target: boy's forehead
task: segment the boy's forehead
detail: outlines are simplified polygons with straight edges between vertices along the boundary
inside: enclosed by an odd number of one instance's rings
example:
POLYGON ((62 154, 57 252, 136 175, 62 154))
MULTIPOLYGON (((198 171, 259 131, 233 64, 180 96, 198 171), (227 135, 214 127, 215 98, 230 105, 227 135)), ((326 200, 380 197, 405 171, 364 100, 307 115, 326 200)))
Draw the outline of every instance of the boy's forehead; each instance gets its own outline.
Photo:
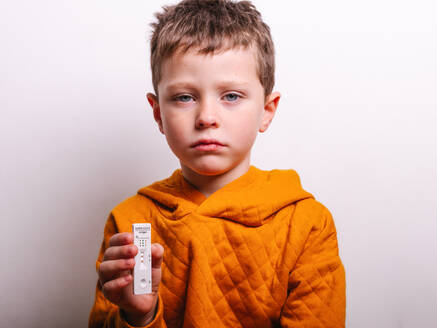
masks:
POLYGON ((180 58, 184 56, 196 56, 213 57, 222 55, 226 53, 232 54, 234 56, 238 57, 245 56, 248 54, 253 54, 255 61, 257 58, 257 51, 256 47, 252 45, 248 46, 238 45, 233 45, 229 43, 225 43, 218 47, 213 48, 207 43, 188 47, 183 44, 176 48, 172 53, 167 56, 164 60, 174 58, 180 58))
MULTIPOLYGON (((223 48, 209 52, 205 52, 203 48, 198 46, 187 49, 179 49, 164 59, 161 64, 161 82, 165 79, 171 78, 176 74, 197 72, 202 73, 202 70, 208 69, 210 71, 219 74, 223 67, 232 73, 232 68, 236 73, 244 71, 247 73, 251 71, 258 75, 257 53, 253 47, 245 47, 223 48)), ((245 79, 241 79, 242 84, 245 79)), ((230 80, 236 80, 234 78, 230 80)))

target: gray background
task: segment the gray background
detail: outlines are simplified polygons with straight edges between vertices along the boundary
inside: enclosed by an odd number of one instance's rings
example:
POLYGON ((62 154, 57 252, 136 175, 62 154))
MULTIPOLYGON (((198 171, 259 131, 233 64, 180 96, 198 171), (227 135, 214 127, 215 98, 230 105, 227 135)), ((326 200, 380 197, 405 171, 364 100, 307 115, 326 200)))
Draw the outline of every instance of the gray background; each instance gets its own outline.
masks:
MULTIPOLYGON (((267 133, 259 136, 253 155, 253 163, 262 169, 293 168, 300 174, 304 188, 311 192, 332 211, 337 225, 341 256, 347 271, 347 327, 430 327, 434 325, 437 290, 436 233, 437 189, 437 30, 435 1, 394 1, 389 0, 345 1, 260 1, 253 1, 271 27, 277 51, 277 90, 283 94, 276 118, 267 133)), ((1 188, 0 289, 0 326, 39 327, 86 327, 96 282, 95 263, 106 217, 115 205, 149 183, 167 176, 179 165, 155 125, 144 94, 151 89, 147 41, 153 15, 166 1, 66 1, 43 0, 39 1, 1 1, 0 6, 0 110, 0 184, 1 188)))

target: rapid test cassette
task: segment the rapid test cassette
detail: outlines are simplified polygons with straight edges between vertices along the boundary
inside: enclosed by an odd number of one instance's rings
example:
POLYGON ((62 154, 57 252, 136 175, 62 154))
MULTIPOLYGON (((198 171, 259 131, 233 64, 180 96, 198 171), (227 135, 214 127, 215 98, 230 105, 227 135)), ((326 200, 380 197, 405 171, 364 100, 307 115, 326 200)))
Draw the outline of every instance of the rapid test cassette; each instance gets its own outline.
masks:
POLYGON ((135 266, 133 270, 133 277, 134 282, 133 286, 135 295, 146 294, 152 293, 151 268, 151 223, 133 223, 132 226, 132 230, 134 237, 134 243, 138 248, 138 252, 135 258, 135 266))

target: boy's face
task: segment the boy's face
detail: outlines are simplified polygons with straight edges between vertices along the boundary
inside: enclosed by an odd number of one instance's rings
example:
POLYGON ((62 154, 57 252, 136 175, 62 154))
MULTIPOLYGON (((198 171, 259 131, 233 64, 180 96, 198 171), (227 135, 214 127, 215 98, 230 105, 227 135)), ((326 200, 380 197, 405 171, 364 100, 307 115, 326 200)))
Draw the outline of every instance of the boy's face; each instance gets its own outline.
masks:
POLYGON ((280 96, 277 92, 265 97, 264 90, 257 73, 257 63, 254 48, 233 49, 215 54, 198 54, 196 48, 184 53, 177 52, 162 63, 161 79, 158 85, 159 100, 153 94, 148 94, 148 99, 154 110, 154 116, 171 149, 179 159, 183 171, 203 175, 217 175, 235 169, 245 172, 250 164, 250 151, 258 133, 266 130, 274 115, 280 96))

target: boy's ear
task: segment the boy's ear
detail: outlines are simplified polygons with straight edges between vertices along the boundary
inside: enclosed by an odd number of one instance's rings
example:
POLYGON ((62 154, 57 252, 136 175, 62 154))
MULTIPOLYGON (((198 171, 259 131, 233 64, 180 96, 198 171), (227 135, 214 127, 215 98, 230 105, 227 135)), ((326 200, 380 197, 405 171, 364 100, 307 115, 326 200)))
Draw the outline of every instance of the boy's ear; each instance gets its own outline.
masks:
POLYGON ((164 134, 163 126, 161 117, 160 108, 157 96, 151 93, 147 93, 147 98, 149 103, 153 110, 153 112, 154 118, 158 125, 161 133, 164 134))
POLYGON ((264 107, 264 111, 262 119, 259 130, 259 132, 265 132, 269 126, 275 114, 281 96, 279 92, 274 92, 269 95, 266 98, 264 107))

